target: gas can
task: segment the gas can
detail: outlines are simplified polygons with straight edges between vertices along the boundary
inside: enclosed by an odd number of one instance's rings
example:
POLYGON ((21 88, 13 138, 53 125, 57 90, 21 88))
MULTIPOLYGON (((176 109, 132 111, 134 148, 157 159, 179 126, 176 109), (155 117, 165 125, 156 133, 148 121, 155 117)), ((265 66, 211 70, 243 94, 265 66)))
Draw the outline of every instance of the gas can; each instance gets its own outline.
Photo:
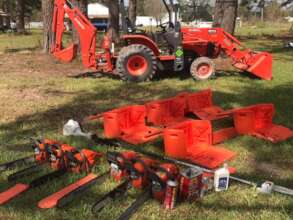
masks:
POLYGON ((191 168, 187 168, 181 172, 180 184, 179 191, 179 196, 181 201, 185 201, 185 200, 189 201, 193 201, 197 199, 199 197, 200 193, 202 176, 202 171, 197 169, 191 168))
POLYGON ((177 201, 178 186, 178 182, 173 180, 168 180, 166 186, 166 191, 164 200, 163 205, 164 208, 167 209, 173 209, 175 207, 176 199, 177 201))

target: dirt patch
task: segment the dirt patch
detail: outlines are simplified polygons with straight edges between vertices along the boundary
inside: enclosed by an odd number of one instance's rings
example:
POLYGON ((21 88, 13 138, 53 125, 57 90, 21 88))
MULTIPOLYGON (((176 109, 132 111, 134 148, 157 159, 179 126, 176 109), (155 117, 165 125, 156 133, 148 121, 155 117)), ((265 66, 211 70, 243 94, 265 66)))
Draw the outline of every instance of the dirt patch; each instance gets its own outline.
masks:
POLYGON ((14 91, 14 96, 17 100, 18 99, 25 101, 37 101, 45 98, 42 94, 38 88, 28 88, 26 89, 21 89, 14 91))
POLYGON ((231 60, 228 58, 222 58, 220 57, 216 59, 215 58, 214 62, 217 70, 220 71, 230 71, 235 70, 231 65, 231 60))
POLYGON ((25 76, 30 75, 36 75, 41 77, 43 76, 47 77, 48 76, 63 76, 72 75, 80 73, 85 72, 82 65, 79 61, 75 61, 69 64, 57 62, 52 56, 40 53, 30 53, 26 54, 14 53, 8 53, 0 56, 0 73, 4 74, 8 74, 25 75, 25 76))
POLYGON ((252 160, 250 164, 254 167, 254 169, 259 172, 268 174, 270 177, 274 178, 278 178, 283 177, 288 175, 288 171, 293 169, 293 161, 283 161, 277 162, 279 161, 274 161, 274 163, 266 162, 259 162, 252 160))

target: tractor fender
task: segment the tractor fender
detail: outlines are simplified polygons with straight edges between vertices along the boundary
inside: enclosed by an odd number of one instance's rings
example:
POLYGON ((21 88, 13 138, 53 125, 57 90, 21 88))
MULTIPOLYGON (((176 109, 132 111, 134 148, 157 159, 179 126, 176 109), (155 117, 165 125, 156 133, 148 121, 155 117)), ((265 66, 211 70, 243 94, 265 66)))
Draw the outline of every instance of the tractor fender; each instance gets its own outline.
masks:
POLYGON ((128 44, 141 44, 146 46, 152 50, 154 54, 154 55, 158 57, 160 54, 159 48, 158 47, 154 41, 148 37, 143 35, 123 35, 121 38, 126 41, 130 43, 128 44))

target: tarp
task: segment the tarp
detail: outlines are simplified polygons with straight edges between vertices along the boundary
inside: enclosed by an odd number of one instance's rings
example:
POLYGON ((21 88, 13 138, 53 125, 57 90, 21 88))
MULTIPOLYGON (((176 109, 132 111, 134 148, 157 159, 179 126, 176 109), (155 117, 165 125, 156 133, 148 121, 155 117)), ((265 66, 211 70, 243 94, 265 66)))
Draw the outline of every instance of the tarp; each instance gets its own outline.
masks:
POLYGON ((108 18, 109 14, 109 10, 105 5, 98 3, 91 3, 93 4, 88 4, 88 17, 91 18, 108 18))

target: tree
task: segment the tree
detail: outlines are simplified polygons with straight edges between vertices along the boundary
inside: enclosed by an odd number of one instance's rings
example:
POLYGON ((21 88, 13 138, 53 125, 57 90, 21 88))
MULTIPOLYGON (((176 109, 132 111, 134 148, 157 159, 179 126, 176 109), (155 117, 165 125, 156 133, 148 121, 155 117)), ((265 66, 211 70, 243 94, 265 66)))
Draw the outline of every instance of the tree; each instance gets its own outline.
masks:
POLYGON ((54 4, 54 0, 42 0, 42 5, 43 23, 43 51, 46 53, 48 53, 53 42, 52 24, 53 18, 54 4))
POLYGON ((165 7, 162 1, 154 0, 148 0, 144 8, 145 13, 149 16, 153 16, 156 19, 157 23, 161 21, 163 19, 167 12, 165 7))
POLYGON ((119 41, 119 4, 117 0, 106 0, 107 5, 109 9, 109 26, 108 31, 109 35, 112 40, 112 41, 117 42, 119 41))
POLYGON ((199 19, 208 20, 212 20, 212 8, 209 1, 203 0, 181 0, 180 9, 181 19, 185 22, 191 22, 195 20, 201 20, 199 19))
POLYGON ((143 16, 146 15, 144 10, 145 6, 145 0, 137 0, 137 13, 139 16, 143 16))
POLYGON ((232 34, 234 33, 237 15, 238 1, 239 0, 216 0, 215 8, 214 13, 214 26, 219 26, 223 28, 226 31, 232 34))
POLYGON ((284 7, 292 3, 293 3, 293 0, 286 0, 281 3, 281 7, 284 7))
POLYGON ((4 17, 0 16, 0 29, 4 28, 3 27, 3 18, 4 17))
POLYGON ((8 16, 4 17, 4 22, 8 29, 9 28, 10 28, 11 11, 10 8, 11 10, 11 1, 9 0, 3 0, 2 5, 3 11, 8 14, 8 16))
POLYGON ((15 4, 16 14, 16 24, 17 32, 19 33, 23 33, 25 32, 25 28, 24 17, 25 4, 24 0, 16 0, 15 2, 16 6, 15 4))
POLYGON ((128 16, 133 26, 134 24, 134 27, 136 23, 137 9, 137 0, 129 0, 128 16))
MULTIPOLYGON (((88 1, 86 0, 74 0, 71 2, 75 5, 74 6, 78 7, 83 14, 87 17, 87 11, 88 1)), ((73 26, 72 28, 72 35, 74 43, 78 45, 78 51, 80 51, 80 42, 79 35, 75 28, 73 26)))

